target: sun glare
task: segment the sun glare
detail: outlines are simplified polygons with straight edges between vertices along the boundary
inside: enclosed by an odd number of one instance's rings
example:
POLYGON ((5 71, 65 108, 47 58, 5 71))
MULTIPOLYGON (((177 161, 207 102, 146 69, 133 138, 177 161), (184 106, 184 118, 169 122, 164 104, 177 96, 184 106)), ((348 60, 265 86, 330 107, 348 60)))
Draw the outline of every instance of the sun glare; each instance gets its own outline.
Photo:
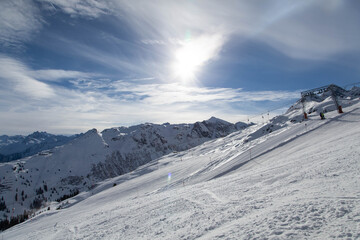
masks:
POLYGON ((172 70, 175 77, 177 79, 184 83, 192 82, 196 80, 196 75, 204 64, 206 62, 212 58, 216 55, 221 45, 221 39, 217 36, 204 36, 194 39, 190 39, 183 43, 182 46, 175 51, 175 60, 172 66, 172 70))
POLYGON ((199 61, 199 58, 201 58, 199 51, 199 47, 195 46, 194 42, 188 41, 180 48, 176 51, 175 56, 175 62, 173 65, 173 69, 175 77, 179 79, 183 82, 187 82, 193 80, 194 80, 196 71, 197 71, 201 64, 201 61, 199 61))

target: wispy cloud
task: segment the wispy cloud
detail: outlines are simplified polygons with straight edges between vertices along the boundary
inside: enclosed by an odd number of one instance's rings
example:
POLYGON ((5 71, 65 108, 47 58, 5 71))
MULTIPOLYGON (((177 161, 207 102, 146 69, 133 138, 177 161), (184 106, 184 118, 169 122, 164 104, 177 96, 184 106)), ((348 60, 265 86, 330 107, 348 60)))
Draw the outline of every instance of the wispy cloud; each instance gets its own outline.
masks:
MULTIPOLYGON (((90 78, 98 78, 102 75, 91 73, 87 73, 76 71, 70 71, 58 69, 34 70, 30 69, 27 65, 18 60, 8 56, 0 54, 0 70, 1 74, 0 77, 2 88, 3 97, 6 95, 12 99, 23 99, 25 102, 27 97, 34 100, 49 99, 61 95, 61 93, 56 93, 56 86, 50 84, 52 82, 57 81, 59 82, 65 79, 69 80, 71 82, 74 78, 78 81, 85 81, 90 78)), ((94 91, 94 84, 90 86, 94 91)), ((1 98, 4 102, 5 97, 1 98)), ((102 79, 100 80, 103 82, 106 80, 102 79)))
MULTIPOLYGON (((114 54, 114 52, 110 52, 100 49, 95 46, 88 45, 68 39, 61 37, 57 39, 61 45, 66 45, 66 51, 70 54, 74 54, 78 57, 82 57, 83 58, 104 66, 109 67, 123 71, 129 72, 133 72, 147 74, 148 69, 139 64, 143 61, 139 56, 136 60, 136 62, 132 61, 129 57, 122 54, 114 54)), ((134 48, 135 46, 131 43, 125 41, 122 47, 134 48)))
POLYGON ((65 0, 67 1, 61 0, 37 0, 46 6, 47 10, 58 11, 62 11, 74 17, 79 17, 77 16, 96 18, 103 14, 107 14, 109 12, 110 6, 107 1, 89 0, 65 0))
POLYGON ((7 47, 18 48, 22 47, 22 43, 29 41, 35 33, 41 29, 44 22, 40 14, 39 10, 32 1, 22 0, 2 0, 0 3, 0 46, 7 47))
POLYGON ((0 3, 0 45, 7 48, 11 47, 17 49, 23 47, 23 44, 32 39, 32 37, 42 29, 44 24, 47 24, 43 16, 43 11, 54 14, 58 11, 61 11, 73 17, 79 17, 96 18, 104 14, 108 14, 111 8, 108 2, 93 0, 69 0, 65 1, 59 0, 2 0, 0 3))
POLYGON ((85 91, 94 91, 98 89, 103 89, 102 93, 112 98, 116 101, 128 101, 136 102, 140 104, 155 106, 159 107, 168 105, 181 104, 190 104, 194 105, 199 104, 207 104, 211 102, 220 102, 228 104, 236 102, 251 102, 270 101, 274 102, 284 100, 295 99, 299 97, 299 91, 245 91, 240 88, 215 88, 183 85, 179 83, 149 83, 141 81, 125 81, 121 80, 113 81, 109 79, 79 79, 71 81, 78 90, 85 91))
POLYGON ((213 101, 225 102, 229 103, 234 102, 265 101, 278 101, 298 98, 299 92, 297 91, 243 91, 242 89, 224 88, 214 88, 189 86, 185 86, 178 83, 160 84, 136 84, 122 81, 118 81, 111 84, 115 89, 112 91, 123 92, 134 95, 134 99, 141 99, 142 103, 153 105, 169 105, 177 103, 191 103, 198 104, 207 103, 213 101))
POLYGON ((0 77, 2 84, 3 88, 8 90, 13 91, 17 94, 21 94, 32 98, 39 99, 52 97, 55 94, 52 88, 46 84, 37 80, 29 75, 28 76, 29 69, 25 65, 18 61, 14 59, 1 55, 0 56, 0 71, 1 73, 0 77))
POLYGON ((326 1, 323 0, 319 1, 304 1, 296 2, 292 8, 284 14, 278 13, 280 15, 278 19, 268 22, 268 27, 264 28, 256 37, 260 40, 265 42, 278 50, 291 57, 307 59, 327 59, 337 54, 352 51, 358 51, 360 48, 360 32, 356 26, 360 23, 360 19, 358 15, 359 8, 353 8, 347 1, 336 0, 326 1))
POLYGON ((57 69, 47 69, 45 70, 41 70, 31 71, 27 72, 34 78, 46 81, 60 81, 64 79, 75 79, 84 78, 97 77, 100 75, 98 74, 91 73, 87 73, 76 71, 57 69))

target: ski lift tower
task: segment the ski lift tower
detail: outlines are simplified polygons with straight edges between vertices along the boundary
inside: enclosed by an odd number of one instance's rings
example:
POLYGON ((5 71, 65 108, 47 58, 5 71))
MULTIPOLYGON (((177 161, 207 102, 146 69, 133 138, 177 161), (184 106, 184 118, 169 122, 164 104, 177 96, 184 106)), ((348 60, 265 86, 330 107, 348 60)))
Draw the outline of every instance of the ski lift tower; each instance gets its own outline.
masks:
POLYGON ((335 84, 330 84, 332 85, 329 85, 328 90, 332 91, 331 92, 331 95, 337 110, 338 110, 339 115, 341 113, 343 113, 342 108, 342 107, 339 103, 337 99, 337 95, 335 94, 337 86, 333 85, 335 84))
POLYGON ((307 114, 305 110, 305 100, 307 96, 311 96, 321 94, 329 91, 331 92, 331 96, 338 111, 338 113, 343 113, 341 105, 339 105, 336 94, 335 94, 337 86, 333 85, 335 84, 332 84, 309 90, 301 92, 301 102, 303 107, 304 119, 307 119, 307 114))

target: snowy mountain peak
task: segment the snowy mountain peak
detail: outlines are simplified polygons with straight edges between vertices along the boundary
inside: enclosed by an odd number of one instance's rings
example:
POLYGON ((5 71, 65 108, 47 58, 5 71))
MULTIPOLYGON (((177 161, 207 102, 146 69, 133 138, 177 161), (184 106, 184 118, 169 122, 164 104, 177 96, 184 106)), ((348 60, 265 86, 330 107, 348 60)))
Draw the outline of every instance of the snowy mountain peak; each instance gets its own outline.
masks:
MULTIPOLYGON (((336 85, 332 84, 330 85, 329 85, 328 89, 330 93, 335 95, 336 96, 343 97, 349 93, 350 92, 336 85)), ((325 91, 324 95, 326 93, 325 91)))
POLYGON ((213 116, 209 119, 207 120, 205 120, 205 122, 210 123, 217 123, 228 124, 226 125, 232 124, 224 120, 217 118, 213 116))
POLYGON ((31 138, 42 138, 52 136, 55 136, 46 132, 42 132, 36 131, 26 137, 31 138))
POLYGON ((94 128, 89 130, 83 135, 87 135, 98 134, 98 132, 96 128, 94 128))
POLYGON ((207 138, 214 138, 223 137, 227 135, 232 132, 236 131, 237 130, 234 124, 228 122, 214 117, 212 117, 208 120, 205 120, 201 122, 196 122, 193 127, 192 130, 192 135, 207 138))
POLYGON ((93 148, 97 149, 99 147, 108 147, 108 145, 104 140, 101 133, 98 132, 97 129, 93 128, 94 129, 89 130, 83 134, 80 135, 71 142, 69 143, 73 144, 77 144, 80 148, 88 148, 90 152, 95 150, 91 148, 93 148))
POLYGON ((234 124, 236 125, 235 126, 237 130, 241 130, 253 125, 256 125, 252 122, 248 124, 243 122, 238 122, 234 124))

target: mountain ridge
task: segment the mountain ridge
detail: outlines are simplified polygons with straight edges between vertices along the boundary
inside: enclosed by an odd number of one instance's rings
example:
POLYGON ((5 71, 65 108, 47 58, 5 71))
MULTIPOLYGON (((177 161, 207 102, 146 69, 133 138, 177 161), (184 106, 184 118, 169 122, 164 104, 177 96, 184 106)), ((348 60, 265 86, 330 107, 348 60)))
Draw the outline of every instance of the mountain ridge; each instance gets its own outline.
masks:
MULTIPOLYGON (((6 199, 4 203, 8 206, 12 205, 17 214, 30 209, 30 206, 38 206, 39 202, 44 202, 54 201, 71 195, 75 192, 88 190, 92 188, 100 181, 127 173, 148 162, 174 152, 184 151, 210 140, 223 137, 238 130, 235 124, 211 117, 210 121, 206 120, 192 124, 151 124, 147 123, 128 127, 117 127, 104 130, 100 132, 96 129, 91 129, 84 133, 79 135, 65 144, 51 149, 44 150, 35 155, 11 162, 0 164, 0 174, 3 178, 0 183, 0 194, 6 199)), ((29 139, 40 135, 44 137, 45 133, 35 132, 29 139)), ((5 212, 2 217, 9 215, 5 212)), ((246 126, 245 122, 239 125, 246 126)))

